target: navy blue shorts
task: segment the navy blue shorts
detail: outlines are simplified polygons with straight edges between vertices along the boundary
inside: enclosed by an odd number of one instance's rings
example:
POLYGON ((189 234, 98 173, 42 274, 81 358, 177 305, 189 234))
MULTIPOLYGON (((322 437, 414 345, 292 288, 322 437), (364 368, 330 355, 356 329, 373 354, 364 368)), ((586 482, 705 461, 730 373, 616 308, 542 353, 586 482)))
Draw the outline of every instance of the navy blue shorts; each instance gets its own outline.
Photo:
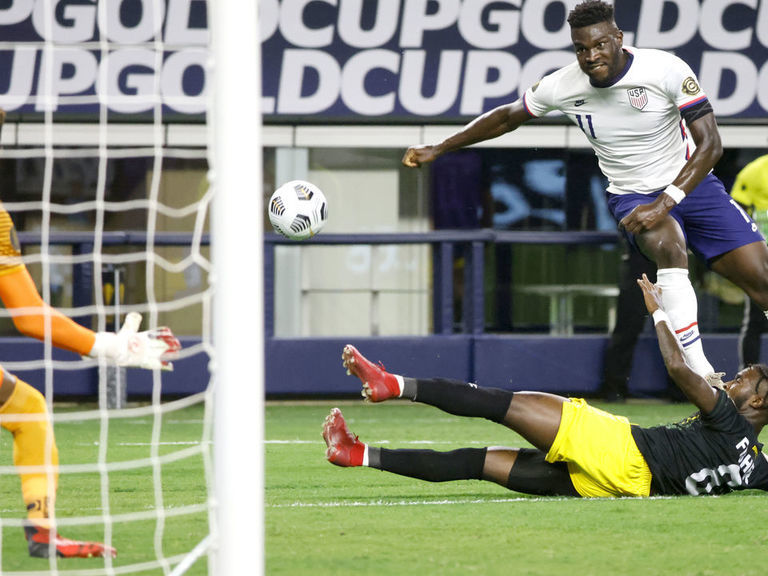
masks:
MULTIPOLYGON (((721 181, 710 173, 684 200, 668 213, 677 220, 681 227, 689 249, 708 263, 714 258, 742 246, 759 241, 765 241, 752 219, 726 191, 721 181)), ((619 195, 606 193, 609 209, 617 223, 633 210, 636 206, 652 202, 663 190, 648 194, 629 194, 619 195)), ((634 235, 622 230, 623 235, 638 250, 634 235)))

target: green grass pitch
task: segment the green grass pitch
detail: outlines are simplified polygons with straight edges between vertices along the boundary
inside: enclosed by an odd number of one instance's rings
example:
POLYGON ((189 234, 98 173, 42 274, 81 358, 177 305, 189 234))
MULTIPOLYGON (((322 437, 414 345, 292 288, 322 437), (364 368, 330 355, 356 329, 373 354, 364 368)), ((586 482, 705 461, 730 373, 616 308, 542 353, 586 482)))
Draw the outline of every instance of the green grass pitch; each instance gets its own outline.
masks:
MULTIPOLYGON (((448 449, 490 445, 523 446, 528 444, 508 429, 483 420, 453 417, 431 407, 399 401, 374 405, 361 402, 322 402, 301 405, 269 404, 266 410, 266 563, 268 575, 415 574, 653 575, 734 575, 765 574, 764 560, 768 551, 768 499, 763 492, 749 491, 722 497, 590 500, 528 497, 482 481, 427 483, 371 469, 341 469, 326 462, 320 430, 324 417, 335 404, 342 409, 351 429, 364 441, 389 447, 448 449)), ((679 420, 693 412, 692 406, 648 402, 608 406, 594 404, 629 417, 633 423, 651 425, 679 420)))
MULTIPOLYGON (((369 442, 386 446, 447 450, 464 446, 526 445, 517 434, 483 420, 453 417, 427 406, 400 401, 373 405, 358 401, 268 403, 265 414, 266 458, 265 529, 266 559, 259 559, 255 549, 254 562, 265 561, 267 575, 513 574, 730 575, 764 574, 763 560, 768 550, 768 499, 761 492, 749 491, 724 497, 590 500, 527 497, 486 482, 472 481, 431 484, 369 469, 342 469, 326 463, 320 429, 331 406, 340 405, 353 431, 369 442)), ((162 465, 163 505, 168 509, 207 501, 202 458, 194 457, 162 465)), ((115 513, 156 508, 152 469, 110 473, 110 505, 115 513)), ((148 417, 110 421, 109 461, 130 460, 149 456, 154 418, 148 417)), ((101 500, 98 474, 61 475, 58 503, 59 517, 101 514, 101 500)), ((55 430, 63 464, 95 462, 99 448, 99 421, 59 422, 55 430)), ((113 543, 119 551, 114 569, 155 559, 155 521, 140 521, 115 526, 113 543)), ((189 550, 208 533, 208 514, 166 519, 161 551, 169 557, 189 550)), ((201 439, 203 411, 199 406, 163 416, 160 454, 201 439)), ((28 558, 20 527, 2 526, 2 573, 47 571, 49 561, 28 558)), ((669 422, 691 414, 692 406, 645 402, 607 407, 644 426, 669 422)), ((0 476, 3 519, 24 517, 17 476, 0 476)), ((82 573, 105 568, 102 559, 59 560, 60 573, 82 573)), ((65 537, 99 539, 100 526, 62 528, 65 537)), ((11 464, 11 434, 0 433, 0 466, 11 464)), ((207 575, 206 558, 195 563, 187 574, 207 575)), ((258 447, 247 444, 242 458, 257 457, 258 447)), ((84 407, 56 406, 57 412, 84 407)), ((162 574, 161 568, 139 573, 162 574)))

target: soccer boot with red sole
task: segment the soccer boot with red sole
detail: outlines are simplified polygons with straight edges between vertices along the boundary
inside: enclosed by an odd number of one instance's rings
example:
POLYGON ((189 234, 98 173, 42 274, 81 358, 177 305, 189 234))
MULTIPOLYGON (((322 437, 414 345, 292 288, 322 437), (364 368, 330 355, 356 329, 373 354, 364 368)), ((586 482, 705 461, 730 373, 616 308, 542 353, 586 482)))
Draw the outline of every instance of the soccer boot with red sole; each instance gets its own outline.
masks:
POLYGON ((30 557, 48 558, 50 553, 50 543, 53 538, 56 555, 61 558, 79 558, 104 557, 108 555, 114 558, 117 554, 116 549, 97 542, 76 541, 64 538, 46 529, 27 525, 25 529, 25 536, 27 540, 30 557))
POLYGON ((357 376, 363 384, 362 396, 367 400, 373 402, 379 402, 400 396, 400 387, 396 377, 386 371, 385 367, 381 362, 377 365, 368 360, 352 345, 348 344, 344 347, 342 355, 343 364, 348 374, 357 376))
POLYGON ((333 408, 324 421, 322 434, 327 446, 326 457, 331 463, 341 467, 362 466, 365 446, 348 428, 341 412, 338 408, 333 408))

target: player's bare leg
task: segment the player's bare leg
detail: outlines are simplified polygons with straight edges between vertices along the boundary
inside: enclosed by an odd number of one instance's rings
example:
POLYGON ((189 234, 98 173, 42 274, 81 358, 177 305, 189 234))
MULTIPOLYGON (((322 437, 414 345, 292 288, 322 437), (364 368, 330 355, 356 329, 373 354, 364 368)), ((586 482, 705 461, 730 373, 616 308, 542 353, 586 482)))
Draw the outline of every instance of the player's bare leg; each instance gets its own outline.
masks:
POLYGON ((334 408, 324 422, 322 434, 327 447, 326 458, 332 463, 341 467, 370 467, 408 477, 434 482, 458 480, 487 480, 518 492, 541 495, 557 495, 580 496, 573 486, 566 464, 562 462, 552 463, 546 462, 544 452, 532 449, 500 448, 466 448, 444 452, 431 450, 391 449, 366 445, 349 429, 339 408, 334 408))
POLYGON ((353 467, 366 466, 422 480, 437 482, 465 479, 483 479, 482 475, 486 452, 486 448, 474 448, 454 450, 449 452, 439 452, 431 450, 412 450, 408 449, 392 450, 384 448, 373 447, 363 443, 349 430, 341 412, 338 408, 334 408, 324 422, 322 434, 327 446, 326 457, 333 464, 343 467, 353 467))
POLYGON ((487 451, 482 474, 484 480, 491 481, 509 489, 522 493, 551 496, 555 495, 580 497, 571 480, 566 462, 551 463, 546 461, 545 453, 537 450, 522 448, 489 447, 487 451))
POLYGON ((747 295, 765 311, 768 310, 768 245, 764 242, 755 242, 740 247, 718 257, 709 262, 711 269, 740 287, 745 291, 747 295))
POLYGON ((560 426, 562 415, 562 406, 564 402, 569 402, 567 398, 552 394, 537 392, 516 392, 501 423, 520 434, 534 446, 544 452, 548 452, 554 441, 560 426))
POLYGON ((670 319, 671 324, 682 347, 687 361, 691 368, 703 378, 710 379, 716 372, 704 353, 698 325, 698 310, 696 294, 689 278, 687 247, 685 237, 677 221, 668 215, 653 228, 635 234, 635 238, 642 252, 657 264, 657 284, 662 290, 662 300, 670 319))
POLYGON ((389 373, 382 364, 374 364, 366 358, 352 345, 346 345, 342 355, 343 363, 349 374, 357 376, 363 384, 363 395, 367 400, 378 402, 391 398, 400 397, 434 406, 450 414, 472 417, 482 417, 509 427, 522 435, 537 448, 546 452, 552 444, 559 428, 563 404, 567 399, 556 395, 534 392, 515 392, 492 388, 481 388, 474 384, 445 379, 417 379, 389 373))
POLYGON ((488 448, 483 467, 483 478, 501 485, 505 485, 511 470, 515 464, 517 459, 518 453, 517 449, 497 447, 495 448, 488 448))

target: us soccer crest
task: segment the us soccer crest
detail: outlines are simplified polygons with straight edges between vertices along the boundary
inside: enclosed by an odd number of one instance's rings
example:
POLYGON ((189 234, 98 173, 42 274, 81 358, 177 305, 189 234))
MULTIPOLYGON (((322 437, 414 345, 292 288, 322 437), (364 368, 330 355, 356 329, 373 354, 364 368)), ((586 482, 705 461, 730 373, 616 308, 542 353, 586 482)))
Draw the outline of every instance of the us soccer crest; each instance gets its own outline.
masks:
POLYGON ((641 110, 647 105, 648 101, 648 97, 646 92, 643 87, 638 87, 636 88, 628 89, 627 92, 629 99, 630 104, 636 109, 641 110))

